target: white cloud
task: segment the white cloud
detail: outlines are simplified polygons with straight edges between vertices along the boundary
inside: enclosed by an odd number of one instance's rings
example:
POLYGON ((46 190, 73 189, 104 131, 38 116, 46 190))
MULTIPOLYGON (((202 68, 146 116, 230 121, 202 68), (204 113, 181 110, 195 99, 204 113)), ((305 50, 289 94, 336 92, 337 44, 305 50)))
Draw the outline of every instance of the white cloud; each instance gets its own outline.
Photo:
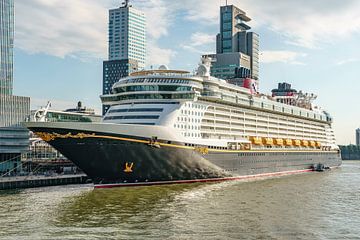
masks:
MULTIPOLYGON (((267 0, 229 0, 228 5, 233 4, 244 10, 254 20, 249 24, 254 27, 264 26, 284 36, 287 43, 308 48, 318 48, 325 43, 332 43, 336 41, 350 36, 355 32, 360 32, 360 1, 354 0, 346 0, 342 1, 334 0, 319 0, 315 1, 299 0, 278 0, 275 2, 267 0)), ((204 23, 205 25, 214 24, 219 24, 219 10, 220 4, 224 5, 225 1, 211 0, 194 2, 190 0, 183 0, 177 7, 185 11, 185 19, 198 23, 204 23)))
POLYGON ((290 64, 300 65, 304 65, 304 63, 300 61, 299 62, 299 58, 307 57, 305 53, 294 52, 292 51, 264 51, 260 53, 260 62, 265 63, 273 63, 278 62, 290 64))
POLYGON ((174 14, 174 8, 169 8, 168 4, 161 0, 142 0, 136 2, 136 7, 141 9, 145 13, 146 17, 147 25, 147 32, 150 38, 155 39, 168 35, 168 30, 173 21, 174 18, 170 17, 174 14))
POLYGON ((209 43, 212 50, 214 48, 214 44, 212 44, 216 42, 216 34, 209 34, 202 32, 196 32, 191 35, 189 43, 184 43, 180 45, 181 49, 182 47, 183 49, 191 52, 200 54, 200 55, 205 53, 206 52, 210 52, 203 49, 205 45, 205 47, 209 47, 209 43))
POLYGON ((107 46, 106 42, 107 35, 106 31, 107 19, 107 9, 96 0, 78 0, 74 1, 66 0, 28 0, 26 1, 16 1, 16 33, 15 46, 30 53, 43 53, 59 57, 72 56, 83 58, 94 57, 102 58, 106 56, 106 50, 107 46))
POLYGON ((177 52, 171 49, 164 49, 157 46, 156 43, 151 43, 152 48, 149 48, 148 58, 148 62, 147 65, 150 66, 157 65, 161 65, 163 64, 168 65, 171 63, 171 59, 176 56, 177 52))
MULTIPOLYGON (((28 0, 26 1, 16 1, 16 47, 32 54, 41 53, 63 58, 66 57, 74 57, 82 60, 93 59, 107 59, 107 37, 108 9, 119 6, 119 2, 115 2, 112 0, 78 0, 74 1, 70 0, 28 0)), ((169 15, 172 11, 163 0, 138 0, 137 7, 145 12, 147 19, 148 47, 149 56, 155 58, 149 62, 157 62, 161 61, 168 62, 171 57, 174 56, 174 51, 169 49, 162 49, 157 46, 156 40, 168 34, 168 30, 173 18, 169 15)))
POLYGON ((216 41, 216 35, 214 34, 209 34, 201 32, 196 32, 192 34, 191 39, 191 45, 194 46, 201 46, 206 44, 213 43, 216 41))
POLYGON ((359 62, 360 60, 357 58, 347 58, 349 59, 344 59, 337 62, 336 61, 336 65, 344 65, 350 63, 359 62))
MULTIPOLYGON (((108 9, 121 5, 117 0, 27 0, 25 1, 16 1, 16 47, 31 53, 43 53, 60 57, 72 56, 82 59, 93 58, 107 59, 107 20, 108 9)), ((320 47, 325 43, 331 43, 350 36, 355 32, 360 32, 360 1, 354 0, 319 0, 315 1, 297 0, 277 0, 276 4, 267 0, 229 0, 229 4, 234 4, 246 11, 253 20, 250 25, 254 27, 264 26, 284 36, 286 42, 308 48, 320 47)), ((169 0, 139 0, 133 3, 138 8, 144 11, 147 15, 148 45, 148 52, 157 52, 159 47, 158 40, 162 37, 167 36, 172 25, 180 18, 200 25, 207 29, 209 25, 214 27, 219 24, 219 6, 224 3, 217 0, 198 1, 188 0, 177 1, 169 0), (149 42, 156 43, 153 50, 149 42)), ((215 41, 215 34, 211 37, 206 33, 196 31, 191 38, 191 43, 183 44, 193 49, 198 41, 198 46, 215 41)), ((169 49, 164 56, 173 56, 169 49)))

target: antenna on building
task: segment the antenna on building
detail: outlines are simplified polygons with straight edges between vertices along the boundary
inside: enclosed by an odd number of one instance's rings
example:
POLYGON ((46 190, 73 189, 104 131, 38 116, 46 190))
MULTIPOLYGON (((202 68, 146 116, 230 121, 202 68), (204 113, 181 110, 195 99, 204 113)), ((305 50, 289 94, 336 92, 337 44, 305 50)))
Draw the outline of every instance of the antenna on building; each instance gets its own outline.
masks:
POLYGON ((123 4, 125 5, 122 7, 126 7, 125 8, 129 6, 129 1, 131 0, 124 0, 123 4))

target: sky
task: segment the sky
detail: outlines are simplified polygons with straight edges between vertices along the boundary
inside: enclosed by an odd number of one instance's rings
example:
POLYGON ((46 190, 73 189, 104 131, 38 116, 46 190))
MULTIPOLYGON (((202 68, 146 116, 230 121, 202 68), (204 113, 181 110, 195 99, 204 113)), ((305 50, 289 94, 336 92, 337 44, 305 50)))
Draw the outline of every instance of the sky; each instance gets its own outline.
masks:
MULTIPOLYGON (((244 10, 253 19, 250 23, 252 30, 260 35, 260 92, 270 93, 271 89, 276 88, 278 82, 287 82, 292 84, 294 88, 319 95, 315 103, 330 112, 334 119, 334 126, 338 144, 355 143, 355 129, 360 126, 360 0, 278 0, 274 1, 264 0, 228 0, 228 4, 233 4, 244 10)), ((94 108, 99 114, 101 109, 100 97, 102 90, 102 61, 107 59, 107 37, 108 9, 119 7, 122 0, 15 0, 15 47, 14 94, 31 97, 31 108, 36 109, 47 104, 48 99, 52 101, 52 108, 61 110, 75 106, 80 99, 87 107, 94 108)), ((193 71, 199 62, 201 54, 214 53, 216 35, 219 31, 219 7, 225 4, 225 0, 134 0, 130 3, 135 7, 144 11, 147 17, 147 67, 167 64, 171 69, 183 69, 193 71)))

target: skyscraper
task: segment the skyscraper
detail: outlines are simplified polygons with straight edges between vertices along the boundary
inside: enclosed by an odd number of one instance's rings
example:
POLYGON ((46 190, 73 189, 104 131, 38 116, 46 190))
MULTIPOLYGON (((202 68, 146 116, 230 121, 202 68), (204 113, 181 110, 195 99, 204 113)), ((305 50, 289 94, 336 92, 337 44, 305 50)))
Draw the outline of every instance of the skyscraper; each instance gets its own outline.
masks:
POLYGON ((13 0, 0 0, 0 82, 0 172, 17 172, 21 166, 21 154, 28 149, 29 139, 29 134, 27 130, 19 125, 19 124, 27 118, 30 113, 30 98, 17 96, 12 95, 13 85, 13 58, 14 36, 14 4, 13 0))
POLYGON ((356 145, 360 146, 360 128, 359 128, 357 129, 356 130, 356 145))
POLYGON ((122 7, 109 10, 109 60, 123 60, 125 59, 136 60, 140 69, 145 68, 146 54, 146 22, 144 13, 134 8, 126 1, 122 7))
POLYGON ((13 12, 14 4, 13 0, 0 0, 0 53, 1 57, 0 72, 0 95, 8 95, 12 94, 13 76, 13 50, 12 52, 14 41, 14 17, 13 12))
POLYGON ((259 76, 259 35, 253 32, 248 32, 251 28, 247 23, 251 20, 244 11, 233 5, 227 5, 225 6, 221 6, 220 11, 220 32, 216 38, 216 54, 209 55, 205 55, 214 59, 211 69, 211 74, 216 77, 227 79, 241 79, 249 77, 258 80, 259 76))
MULTIPOLYGON (((110 93, 112 85, 118 81, 119 79, 127 76, 132 72, 145 68, 146 58, 146 21, 144 13, 134 8, 129 4, 129 0, 125 0, 124 5, 118 8, 109 10, 108 49, 108 61, 104 61, 103 66, 103 94, 107 94, 110 93)), ((109 106, 103 106, 103 114, 105 114, 109 106)))

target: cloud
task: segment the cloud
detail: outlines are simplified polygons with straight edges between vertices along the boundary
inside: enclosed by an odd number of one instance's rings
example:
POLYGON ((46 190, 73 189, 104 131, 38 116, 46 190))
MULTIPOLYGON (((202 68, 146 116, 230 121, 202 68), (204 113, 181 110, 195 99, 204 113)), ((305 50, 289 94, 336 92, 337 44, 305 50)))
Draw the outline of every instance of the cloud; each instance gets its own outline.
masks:
POLYGON ((141 9, 145 13, 146 17, 147 25, 147 32, 150 38, 155 39, 159 39, 160 37, 168 35, 168 30, 173 22, 173 18, 171 17, 174 13, 175 9, 174 8, 170 8, 166 2, 162 0, 142 0, 136 2, 136 7, 141 9))
POLYGON ((42 53, 63 58, 69 56, 83 58, 105 58, 107 50, 107 35, 106 31, 107 27, 107 9, 96 0, 78 0, 74 1, 66 0, 29 0, 25 1, 16 1, 16 32, 15 46, 30 53, 42 53))
POLYGON ((217 42, 216 41, 216 34, 209 34, 202 32, 196 32, 191 35, 190 40, 188 43, 184 43, 179 46, 182 48, 188 51, 199 54, 203 54, 208 51, 205 51, 203 50, 204 46, 209 47, 209 44, 211 44, 211 49, 213 49, 214 48, 213 43, 217 42))
MULTIPOLYGON (((330 44, 348 37, 353 33, 360 32, 360 14, 358 14, 360 7, 360 1, 356 0, 346 0, 342 1, 334 0, 318 0, 314 1, 302 0, 278 0, 275 2, 267 0, 229 0, 228 5, 233 4, 244 10, 254 20, 249 24, 255 28, 265 27, 283 36, 286 43, 307 48, 319 48, 324 44, 330 44)), ((184 18, 189 21, 206 24, 219 24, 219 7, 225 3, 217 0, 201 1, 196 2, 189 0, 183 0, 178 8, 185 11, 184 18)))
POLYGON ((339 61, 334 64, 338 65, 345 65, 349 63, 359 62, 360 60, 357 58, 347 58, 349 59, 344 59, 339 61))
POLYGON ((194 46, 201 46, 206 44, 213 43, 216 41, 216 34, 209 34, 201 32, 196 32, 192 34, 191 39, 191 45, 194 46))
POLYGON ((150 43, 152 47, 150 49, 149 47, 148 60, 147 66, 158 65, 163 65, 161 64, 169 65, 171 62, 172 58, 176 56, 177 52, 171 49, 167 49, 161 48, 156 45, 156 43, 150 43))
MULTIPOLYGON (((62 58, 67 57, 71 57, 78 58, 82 60, 95 59, 107 59, 107 37, 108 9, 119 6, 119 3, 112 0, 78 0, 74 1, 70 0, 28 0, 26 1, 16 1, 16 47, 32 54, 36 54, 40 53, 62 58)), ((157 46, 156 40, 168 34, 168 30, 172 22, 172 18, 168 14, 173 13, 164 0, 139 0, 136 7, 144 11, 147 18, 148 50, 152 62, 158 62, 162 59, 164 62, 168 62, 170 57, 174 55, 174 51, 169 49, 162 49, 157 46), (151 53, 160 54, 155 56, 151 53)))
POLYGON ((260 62, 265 63, 272 63, 279 62, 288 64, 303 65, 305 64, 297 59, 301 58, 306 57, 306 54, 304 53, 295 52, 291 51, 262 51, 260 54, 260 62))
MULTIPOLYGON (((73 57, 81 59, 106 59, 107 53, 107 39, 108 9, 121 5, 115 0, 27 0, 25 1, 16 1, 16 37, 15 46, 30 53, 42 53, 59 57, 73 57)), ((354 32, 360 32, 360 1, 354 0, 318 0, 314 1, 298 0, 277 0, 276 4, 267 0, 229 0, 229 4, 234 4, 245 10, 250 17, 254 19, 250 24, 253 28, 265 27, 281 35, 286 43, 308 48, 317 48, 325 44, 332 43, 351 36, 354 32)), ((159 52, 158 40, 169 34, 172 25, 180 19, 202 26, 206 29, 215 28, 219 23, 219 6, 224 3, 217 0, 198 1, 188 0, 177 1, 169 0, 139 0, 133 3, 138 8, 144 11, 147 17, 148 47, 148 53, 155 53, 159 52), (154 48, 153 47, 150 43, 155 43, 154 48)), ((210 34, 197 31, 191 37, 189 43, 184 43, 185 48, 196 50, 195 47, 215 41, 215 33, 210 39, 210 34)), ((174 50, 167 49, 167 51, 162 51, 165 60, 174 55, 174 50)), ((149 57, 160 57, 150 54, 149 57)))

